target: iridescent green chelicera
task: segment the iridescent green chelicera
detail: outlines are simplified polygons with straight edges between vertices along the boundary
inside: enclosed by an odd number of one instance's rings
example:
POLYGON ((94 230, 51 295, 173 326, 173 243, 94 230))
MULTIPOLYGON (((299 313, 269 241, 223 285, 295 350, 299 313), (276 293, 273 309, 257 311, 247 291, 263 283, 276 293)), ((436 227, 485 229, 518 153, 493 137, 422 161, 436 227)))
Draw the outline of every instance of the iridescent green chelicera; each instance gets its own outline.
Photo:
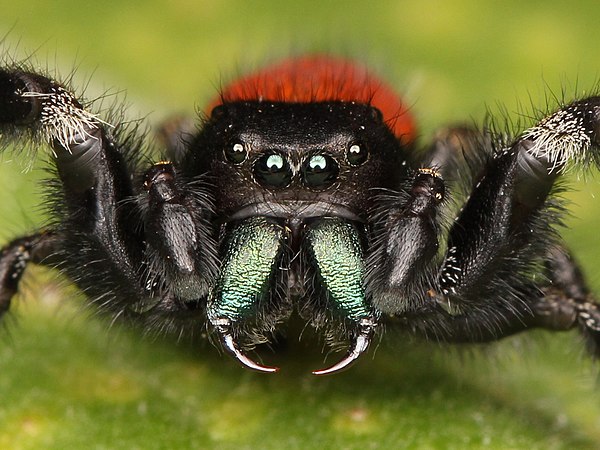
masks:
POLYGON ((339 218, 325 217, 311 224, 306 233, 306 239, 311 258, 320 283, 326 291, 327 299, 331 302, 328 306, 342 317, 355 323, 357 328, 353 342, 345 358, 327 369, 313 371, 314 374, 321 375, 337 372, 349 366, 367 349, 376 324, 375 318, 367 301, 363 284, 365 272, 363 253, 358 231, 354 225, 339 218))
POLYGON ((241 352, 234 341, 231 329, 234 323, 243 320, 254 312, 258 304, 269 292, 270 282, 274 274, 283 251, 284 228, 262 217, 252 217, 236 225, 229 235, 229 239, 225 244, 223 265, 215 289, 210 297, 208 305, 208 319, 221 336, 224 347, 243 364, 252 369, 265 372, 275 372, 277 368, 263 366, 251 360, 241 352))

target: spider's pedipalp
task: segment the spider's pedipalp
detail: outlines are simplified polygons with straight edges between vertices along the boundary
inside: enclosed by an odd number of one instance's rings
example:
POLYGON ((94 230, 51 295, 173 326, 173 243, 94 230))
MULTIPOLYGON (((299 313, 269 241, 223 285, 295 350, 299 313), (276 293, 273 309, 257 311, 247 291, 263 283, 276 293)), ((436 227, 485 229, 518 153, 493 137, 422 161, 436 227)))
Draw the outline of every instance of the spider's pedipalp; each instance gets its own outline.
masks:
POLYGON ((429 168, 422 168, 416 171, 412 180, 408 181, 401 192, 394 196, 388 195, 380 198, 378 207, 372 219, 374 224, 371 248, 366 260, 367 273, 365 282, 369 296, 375 307, 386 314, 396 314, 412 309, 425 294, 422 287, 433 280, 427 280, 427 274, 430 273, 433 258, 438 250, 438 235, 439 227, 438 208, 444 199, 445 191, 444 182, 436 170, 429 168))
POLYGON ((209 217, 212 212, 212 204, 208 198, 193 194, 193 183, 184 183, 178 178, 176 169, 172 163, 164 161, 155 164, 145 172, 143 185, 144 191, 138 198, 147 241, 145 256, 148 271, 146 284, 158 287, 158 284, 164 284, 161 289, 172 292, 183 301, 197 302, 207 297, 211 286, 212 280, 216 275, 218 265, 216 242, 209 229, 209 217))

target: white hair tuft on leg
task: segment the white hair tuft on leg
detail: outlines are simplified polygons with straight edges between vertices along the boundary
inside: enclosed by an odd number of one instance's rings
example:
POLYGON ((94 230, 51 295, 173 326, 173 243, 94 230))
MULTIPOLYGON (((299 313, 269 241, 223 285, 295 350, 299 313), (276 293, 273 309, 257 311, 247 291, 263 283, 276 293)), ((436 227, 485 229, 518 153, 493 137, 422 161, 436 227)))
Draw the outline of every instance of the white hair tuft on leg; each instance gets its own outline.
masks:
POLYGON ((519 140, 529 140, 533 144, 527 151, 537 159, 546 159, 549 164, 549 172, 564 170, 568 163, 573 162, 577 164, 586 162, 590 156, 589 152, 592 145, 595 131, 592 126, 593 122, 590 118, 598 115, 599 109, 597 105, 583 101, 572 104, 546 117, 534 126, 526 130, 519 140))
POLYGON ((40 122, 42 126, 42 133, 45 140, 51 145, 57 143, 66 150, 70 152, 71 146, 81 143, 88 138, 97 139, 90 132, 98 128, 100 124, 109 125, 94 114, 83 109, 73 95, 60 86, 56 85, 51 87, 51 92, 46 93, 32 92, 23 92, 22 97, 36 98, 41 100, 40 122))

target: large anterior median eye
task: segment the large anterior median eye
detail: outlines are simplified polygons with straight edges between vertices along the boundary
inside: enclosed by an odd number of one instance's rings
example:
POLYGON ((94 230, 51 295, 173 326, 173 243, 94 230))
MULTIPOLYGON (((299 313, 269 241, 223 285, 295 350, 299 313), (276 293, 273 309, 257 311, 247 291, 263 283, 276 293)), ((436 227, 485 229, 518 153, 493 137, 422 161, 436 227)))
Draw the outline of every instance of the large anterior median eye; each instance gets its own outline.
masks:
POLYGON ((275 187, 279 188, 288 186, 290 184, 293 174, 289 164, 285 157, 278 153, 272 152, 264 155, 257 159, 253 167, 253 173, 256 180, 262 185, 268 187, 275 187))
POLYGON ((302 177, 305 184, 310 187, 317 188, 324 188, 335 182, 339 173, 339 166, 335 160, 331 156, 323 154, 315 154, 306 159, 302 166, 302 177))

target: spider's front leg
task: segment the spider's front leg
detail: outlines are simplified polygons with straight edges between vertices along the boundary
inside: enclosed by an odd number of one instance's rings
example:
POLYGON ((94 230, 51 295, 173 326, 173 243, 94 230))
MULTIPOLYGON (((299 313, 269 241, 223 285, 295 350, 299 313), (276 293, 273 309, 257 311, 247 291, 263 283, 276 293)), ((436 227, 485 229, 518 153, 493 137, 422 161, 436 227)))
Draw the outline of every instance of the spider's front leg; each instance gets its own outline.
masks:
POLYGON ((598 131, 600 123, 600 98, 595 97, 575 102, 550 115, 525 132, 503 151, 499 152, 485 165, 482 177, 450 230, 447 253, 439 274, 431 302, 423 305, 420 313, 428 313, 421 331, 434 333, 442 339, 456 341, 481 341, 495 339, 528 328, 570 329, 578 325, 597 353, 600 342, 600 306, 591 300, 578 269, 558 243, 555 226, 560 224, 561 210, 552 196, 553 185, 568 164, 599 160, 598 131))
MULTIPOLYGON (((58 83, 42 75, 17 68, 2 68, 0 72, 0 132, 4 145, 12 142, 18 145, 24 140, 44 141, 52 148, 54 165, 61 182, 61 186, 50 190, 48 199, 55 207, 52 260, 31 257, 30 261, 56 264, 93 297, 121 312, 131 299, 143 295, 138 276, 142 243, 139 233, 139 218, 119 204, 132 196, 130 169, 124 155, 124 150, 109 133, 107 125, 96 116, 85 110, 76 97, 58 83), (120 303, 111 301, 119 298, 125 299, 120 303)), ((8 244, 1 262, 10 265, 12 256, 17 254, 20 247, 8 244)), ((31 244, 35 251, 37 239, 32 239, 31 244)))

